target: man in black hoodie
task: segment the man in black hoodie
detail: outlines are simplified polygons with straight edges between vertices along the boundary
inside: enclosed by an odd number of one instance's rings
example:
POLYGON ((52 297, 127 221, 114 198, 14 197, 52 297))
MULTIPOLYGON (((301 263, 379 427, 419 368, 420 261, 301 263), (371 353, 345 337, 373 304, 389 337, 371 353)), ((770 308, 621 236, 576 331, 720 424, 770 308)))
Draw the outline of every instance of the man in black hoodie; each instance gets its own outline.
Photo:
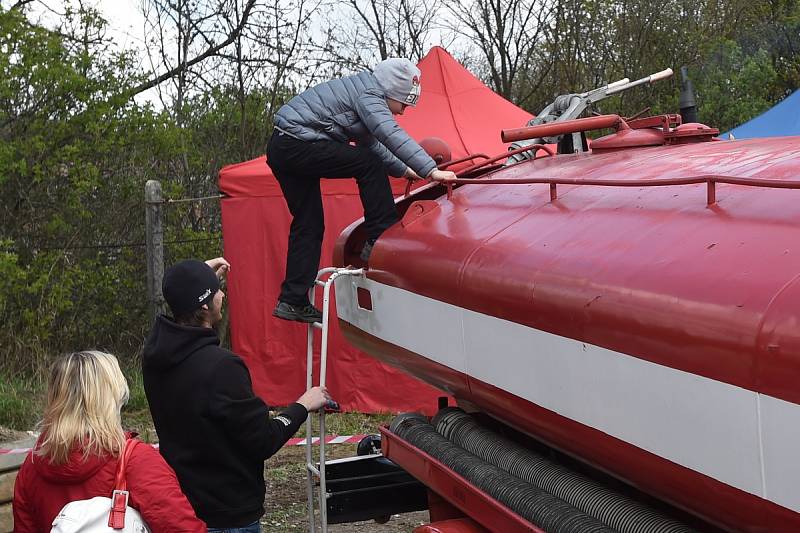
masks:
POLYGON ((280 449, 305 420, 309 412, 323 407, 329 399, 327 391, 318 387, 309 390, 277 416, 270 419, 267 405, 253 393, 249 371, 239 356, 219 346, 220 341, 214 328, 220 321, 224 293, 220 290, 219 280, 231 267, 223 257, 205 262, 190 260, 180 262, 166 271, 161 289, 174 317, 159 316, 147 341, 143 355, 144 386, 163 456, 176 472, 180 485, 199 517, 207 523, 210 532, 216 529, 239 529, 247 533, 260 531, 259 519, 264 513, 265 486, 263 477, 264 461, 280 449))

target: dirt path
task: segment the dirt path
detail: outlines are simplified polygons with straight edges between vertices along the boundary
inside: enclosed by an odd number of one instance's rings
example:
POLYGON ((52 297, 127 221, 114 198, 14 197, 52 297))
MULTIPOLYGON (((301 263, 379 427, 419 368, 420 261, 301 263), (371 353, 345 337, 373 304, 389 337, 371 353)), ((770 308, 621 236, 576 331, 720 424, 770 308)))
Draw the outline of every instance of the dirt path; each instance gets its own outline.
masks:
POLYGON ((0 426, 0 446, 4 446, 4 443, 21 440, 30 437, 30 434, 23 432, 7 428, 0 426))

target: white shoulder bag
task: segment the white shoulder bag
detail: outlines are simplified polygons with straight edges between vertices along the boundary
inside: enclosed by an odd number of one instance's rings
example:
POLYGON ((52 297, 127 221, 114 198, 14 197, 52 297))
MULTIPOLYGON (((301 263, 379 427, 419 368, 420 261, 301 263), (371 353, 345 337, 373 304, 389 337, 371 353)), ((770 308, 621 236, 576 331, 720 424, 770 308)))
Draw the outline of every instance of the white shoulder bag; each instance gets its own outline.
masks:
POLYGON ((120 457, 114 489, 110 498, 106 497, 95 497, 90 499, 74 501, 65 505, 53 521, 51 533, 82 533, 95 532, 150 533, 149 529, 138 511, 128 506, 129 493, 127 487, 125 472, 127 463, 132 451, 139 441, 132 439, 128 439, 124 450, 120 457))

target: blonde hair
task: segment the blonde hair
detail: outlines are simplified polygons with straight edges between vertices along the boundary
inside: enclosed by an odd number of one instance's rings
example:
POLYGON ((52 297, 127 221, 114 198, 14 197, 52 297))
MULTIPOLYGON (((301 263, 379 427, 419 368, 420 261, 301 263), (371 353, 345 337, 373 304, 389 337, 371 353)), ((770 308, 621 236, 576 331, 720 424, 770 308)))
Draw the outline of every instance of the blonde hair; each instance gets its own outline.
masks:
POLYGON ((126 440, 121 423, 120 409, 128 400, 129 388, 114 355, 98 351, 83 351, 59 356, 52 366, 48 386, 47 401, 42 420, 39 425, 42 437, 35 453, 48 458, 52 464, 63 464, 67 462, 71 451, 77 447, 82 447, 84 456, 110 454, 117 457, 121 452, 126 440))

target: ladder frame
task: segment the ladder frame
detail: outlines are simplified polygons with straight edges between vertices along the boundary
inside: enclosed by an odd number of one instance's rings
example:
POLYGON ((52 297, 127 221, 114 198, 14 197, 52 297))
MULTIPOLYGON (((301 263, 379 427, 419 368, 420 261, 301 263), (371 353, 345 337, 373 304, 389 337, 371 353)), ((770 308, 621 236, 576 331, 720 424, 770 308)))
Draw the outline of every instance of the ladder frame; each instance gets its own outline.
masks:
MULTIPOLYGON (((320 269, 309 292, 310 303, 314 304, 317 286, 323 287, 322 322, 309 323, 307 329, 307 349, 306 353, 307 375, 306 384, 309 391, 313 386, 313 352, 314 330, 321 329, 321 339, 319 385, 324 387, 326 383, 329 322, 330 290, 339 276, 363 276, 365 269, 328 267, 320 269), (327 275, 327 279, 322 279, 327 275)), ((327 494, 325 460, 326 449, 325 408, 319 410, 319 466, 314 465, 312 450, 314 441, 313 432, 313 419, 310 413, 306 421, 306 451, 307 497, 309 532, 316 533, 316 519, 314 511, 314 477, 319 478, 319 490, 318 499, 320 510, 320 533, 327 533, 327 494)))

